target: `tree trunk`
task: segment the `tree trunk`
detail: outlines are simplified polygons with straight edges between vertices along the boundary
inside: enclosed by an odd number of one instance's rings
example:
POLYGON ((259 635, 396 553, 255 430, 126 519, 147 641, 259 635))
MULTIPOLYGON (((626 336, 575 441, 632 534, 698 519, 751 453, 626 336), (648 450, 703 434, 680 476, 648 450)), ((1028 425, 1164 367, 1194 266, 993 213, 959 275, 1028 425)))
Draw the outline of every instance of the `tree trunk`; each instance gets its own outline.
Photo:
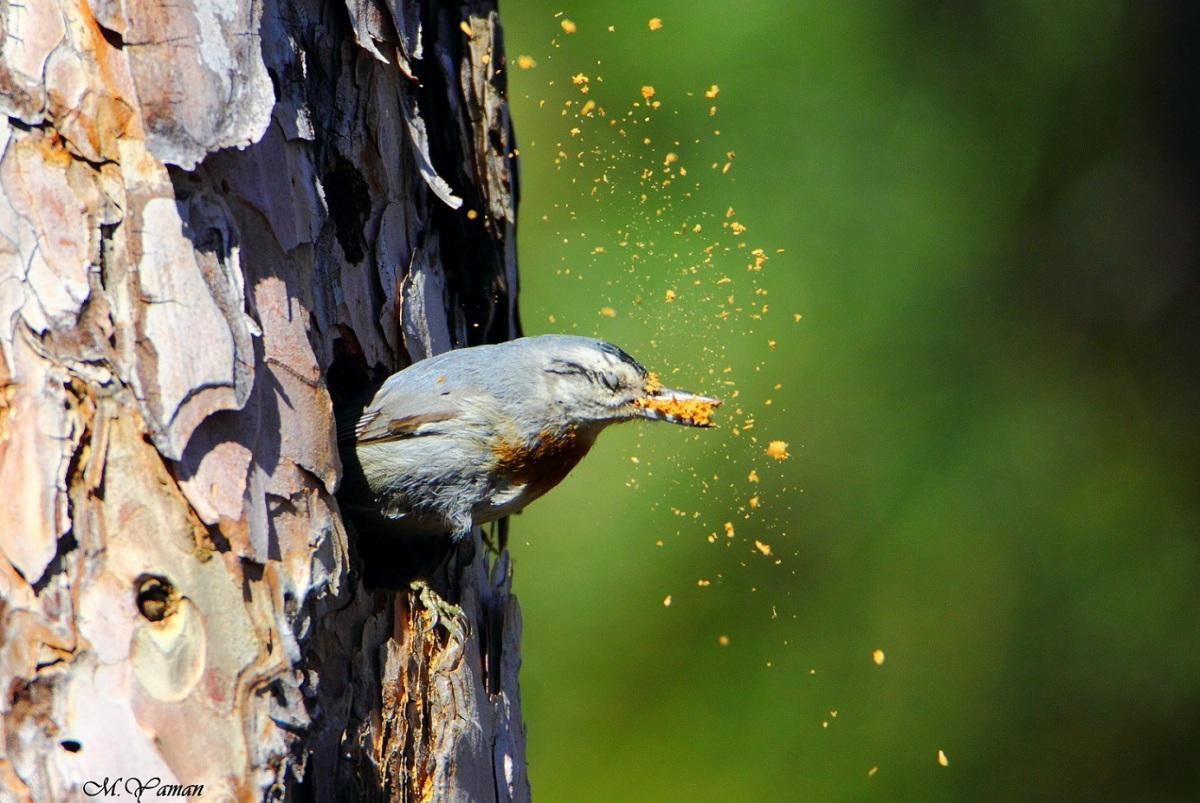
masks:
POLYGON ((7 116, 0 137, 0 800, 48 800, 166 788, 208 800, 528 799, 518 690, 520 619, 504 551, 490 563, 482 545, 450 557, 446 605, 428 585, 370 589, 334 497, 340 469, 334 437, 333 406, 412 361, 452 347, 505 340, 516 335, 515 154, 505 97, 505 62, 494 2, 346 0, 345 6, 311 1, 27 0, 0 5, 0 101, 7 116))

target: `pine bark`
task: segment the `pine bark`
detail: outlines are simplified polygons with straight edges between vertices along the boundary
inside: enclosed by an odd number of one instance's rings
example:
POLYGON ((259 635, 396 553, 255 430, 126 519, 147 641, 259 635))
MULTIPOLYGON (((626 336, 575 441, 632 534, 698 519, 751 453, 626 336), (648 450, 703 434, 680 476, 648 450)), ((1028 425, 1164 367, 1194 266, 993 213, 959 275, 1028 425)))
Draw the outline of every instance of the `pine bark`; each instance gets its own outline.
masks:
POLYGON ((101 784, 168 785, 204 800, 528 800, 518 682, 520 623, 506 552, 489 553, 479 542, 452 555, 437 585, 367 586, 355 532, 339 515, 333 408, 407 363, 447 349, 516 337, 515 151, 505 96, 505 58, 495 2, 260 0, 26 0, 0 5, 0 338, 0 800, 87 799, 101 784))

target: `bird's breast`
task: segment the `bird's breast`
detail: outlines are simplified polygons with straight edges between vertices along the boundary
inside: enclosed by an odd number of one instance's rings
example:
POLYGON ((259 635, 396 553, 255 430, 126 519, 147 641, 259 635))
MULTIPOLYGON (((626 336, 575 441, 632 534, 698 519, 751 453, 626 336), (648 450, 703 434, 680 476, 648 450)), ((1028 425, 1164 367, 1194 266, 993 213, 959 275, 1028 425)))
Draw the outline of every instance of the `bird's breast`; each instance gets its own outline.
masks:
POLYGON ((491 448, 496 459, 496 471, 504 476, 515 486, 526 486, 526 494, 531 498, 536 498, 560 483, 587 453, 595 441, 595 434, 572 427, 544 430, 531 440, 519 441, 498 437, 491 448))

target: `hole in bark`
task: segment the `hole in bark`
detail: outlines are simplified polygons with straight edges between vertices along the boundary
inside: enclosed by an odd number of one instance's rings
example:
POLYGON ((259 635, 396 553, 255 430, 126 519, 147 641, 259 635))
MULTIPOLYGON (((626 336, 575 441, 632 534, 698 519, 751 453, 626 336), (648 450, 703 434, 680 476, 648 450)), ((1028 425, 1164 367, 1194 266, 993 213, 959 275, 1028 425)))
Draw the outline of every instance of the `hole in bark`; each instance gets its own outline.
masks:
POLYGON ((82 746, 77 740, 64 740, 60 742, 62 748, 71 753, 76 753, 81 750, 82 746))
POLYGON ((323 176, 322 181, 330 216, 335 223, 336 237, 348 261, 353 264, 361 262, 365 256, 367 248, 364 234, 364 230, 371 207, 369 187, 359 171, 346 159, 338 158, 328 172, 323 176))
POLYGON ((150 622, 159 622, 175 612, 178 601, 178 597, 174 586, 164 577, 150 575, 142 575, 135 582, 137 607, 142 616, 150 622))
POLYGON ((123 36, 120 32, 98 25, 101 34, 107 43, 112 47, 119 50, 124 48, 123 36))

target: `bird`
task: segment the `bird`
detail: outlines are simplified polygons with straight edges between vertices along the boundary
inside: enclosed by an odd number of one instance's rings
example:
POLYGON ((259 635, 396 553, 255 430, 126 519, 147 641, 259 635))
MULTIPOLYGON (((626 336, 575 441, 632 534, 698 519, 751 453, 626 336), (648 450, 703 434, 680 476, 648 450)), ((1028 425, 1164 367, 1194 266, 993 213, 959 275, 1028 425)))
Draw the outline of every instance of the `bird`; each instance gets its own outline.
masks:
POLYGON ((359 523, 382 535, 402 538, 447 535, 460 542, 475 527, 516 513, 560 483, 593 446, 600 432, 612 424, 639 419, 710 428, 713 409, 722 403, 718 398, 661 387, 656 376, 622 349, 603 340, 554 333, 453 350, 417 362, 390 376, 372 397, 338 422, 338 442, 345 472, 339 499, 359 523))

